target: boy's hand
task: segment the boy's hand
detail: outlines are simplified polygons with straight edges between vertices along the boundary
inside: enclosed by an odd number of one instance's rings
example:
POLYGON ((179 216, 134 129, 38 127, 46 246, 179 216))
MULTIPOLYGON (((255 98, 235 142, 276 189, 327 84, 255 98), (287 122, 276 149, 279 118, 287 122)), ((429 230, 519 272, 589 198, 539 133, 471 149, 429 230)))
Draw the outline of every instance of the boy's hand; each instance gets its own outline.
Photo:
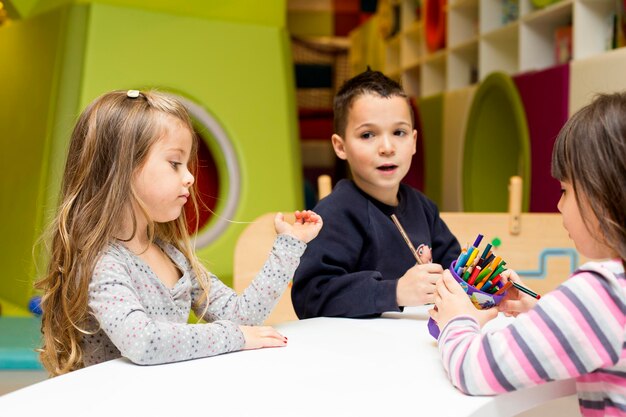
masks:
POLYGON ((398 281, 397 288, 397 301, 399 306, 415 306, 427 304, 434 302, 435 286, 436 282, 440 279, 443 269, 440 264, 430 263, 428 264, 416 265, 408 270, 398 281))
MULTIPOLYGON (((507 316, 515 317, 521 313, 526 312, 534 307, 538 300, 520 291, 514 287, 510 287, 506 292, 506 295, 497 307, 499 311, 503 312, 507 316)), ((513 270, 507 269, 501 273, 503 284, 509 281, 512 281, 523 285, 522 281, 517 274, 513 270)))
POLYGON ((481 328, 487 322, 497 316, 498 312, 497 308, 492 308, 484 310, 480 310, 475 307, 461 286, 452 276, 450 272, 446 269, 441 280, 436 283, 436 294, 434 298, 435 308, 429 310, 429 314, 438 325, 439 329, 443 330, 449 321, 458 316, 470 316, 477 320, 481 328))
POLYGON ((297 211, 294 213, 295 217, 295 221, 293 225, 286 222, 282 213, 277 213, 274 221, 276 233, 279 234, 288 234, 306 243, 307 243, 316 237, 321 229, 323 224, 322 217, 310 210, 303 211, 297 211))
POLYGON ((287 345, 287 338, 279 333, 278 331, 271 327, 267 326, 239 326, 244 336, 245 341, 244 350, 256 349, 268 347, 281 347, 287 345))

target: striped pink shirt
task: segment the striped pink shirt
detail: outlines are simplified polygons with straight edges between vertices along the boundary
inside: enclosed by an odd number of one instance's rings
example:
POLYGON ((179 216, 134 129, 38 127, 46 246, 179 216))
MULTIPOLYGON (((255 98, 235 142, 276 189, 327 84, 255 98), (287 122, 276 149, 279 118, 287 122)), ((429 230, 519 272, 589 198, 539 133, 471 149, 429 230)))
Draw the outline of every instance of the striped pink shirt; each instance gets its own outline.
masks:
POLYGON ((466 316, 453 318, 442 331, 438 341, 443 364, 453 384, 463 392, 472 395, 489 395, 528 387, 550 381, 575 378, 582 416, 609 416, 626 415, 626 280, 620 260, 600 263, 591 262, 584 265, 562 285, 542 298, 532 310, 525 314, 520 314, 507 328, 482 334, 476 321, 466 316))

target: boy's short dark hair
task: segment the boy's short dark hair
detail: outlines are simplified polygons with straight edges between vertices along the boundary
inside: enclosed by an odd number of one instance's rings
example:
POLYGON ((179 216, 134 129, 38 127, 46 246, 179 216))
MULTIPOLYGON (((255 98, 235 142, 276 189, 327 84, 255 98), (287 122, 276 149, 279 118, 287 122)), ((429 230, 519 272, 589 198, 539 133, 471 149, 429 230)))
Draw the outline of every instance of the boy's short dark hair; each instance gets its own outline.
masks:
MULTIPOLYGON (((333 104, 334 118, 334 131, 341 136, 345 136, 345 131, 349 110, 356 98, 369 93, 374 93, 384 98, 399 97, 408 98, 400 84, 386 76, 381 72, 368 69, 352 78, 345 81, 335 96, 333 104)), ((413 111, 407 99, 411 113, 413 119, 413 111)))

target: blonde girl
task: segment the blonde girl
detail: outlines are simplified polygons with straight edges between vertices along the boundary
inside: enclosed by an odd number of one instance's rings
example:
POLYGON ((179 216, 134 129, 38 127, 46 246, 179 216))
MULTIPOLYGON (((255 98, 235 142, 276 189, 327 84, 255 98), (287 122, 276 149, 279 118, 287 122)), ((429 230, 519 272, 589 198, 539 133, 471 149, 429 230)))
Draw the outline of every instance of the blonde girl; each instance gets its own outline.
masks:
POLYGON ((286 338, 270 327, 251 327, 263 323, 291 278, 307 243, 316 236, 322 225, 322 219, 311 211, 297 212, 295 225, 287 224, 279 214, 274 223, 278 235, 268 260, 248 289, 240 297, 202 266, 196 257, 186 226, 184 204, 195 204, 194 177, 197 143, 189 116, 183 106, 170 96, 157 92, 112 91, 96 99, 82 112, 72 134, 63 178, 58 212, 49 232, 50 259, 46 274, 35 286, 42 291, 42 321, 43 343, 40 360, 53 376, 115 358, 125 357, 137 364, 157 364, 209 356, 236 350, 286 345, 286 338), (190 309, 208 323, 187 324, 190 309))

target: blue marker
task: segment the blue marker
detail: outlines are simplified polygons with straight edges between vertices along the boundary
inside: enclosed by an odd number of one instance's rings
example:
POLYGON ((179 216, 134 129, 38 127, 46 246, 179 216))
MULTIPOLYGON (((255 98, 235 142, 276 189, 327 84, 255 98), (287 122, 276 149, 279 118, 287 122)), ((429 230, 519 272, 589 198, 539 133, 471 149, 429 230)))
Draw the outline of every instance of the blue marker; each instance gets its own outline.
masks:
POLYGON ((483 238, 483 235, 479 233, 473 245, 473 247, 478 248, 483 238))

